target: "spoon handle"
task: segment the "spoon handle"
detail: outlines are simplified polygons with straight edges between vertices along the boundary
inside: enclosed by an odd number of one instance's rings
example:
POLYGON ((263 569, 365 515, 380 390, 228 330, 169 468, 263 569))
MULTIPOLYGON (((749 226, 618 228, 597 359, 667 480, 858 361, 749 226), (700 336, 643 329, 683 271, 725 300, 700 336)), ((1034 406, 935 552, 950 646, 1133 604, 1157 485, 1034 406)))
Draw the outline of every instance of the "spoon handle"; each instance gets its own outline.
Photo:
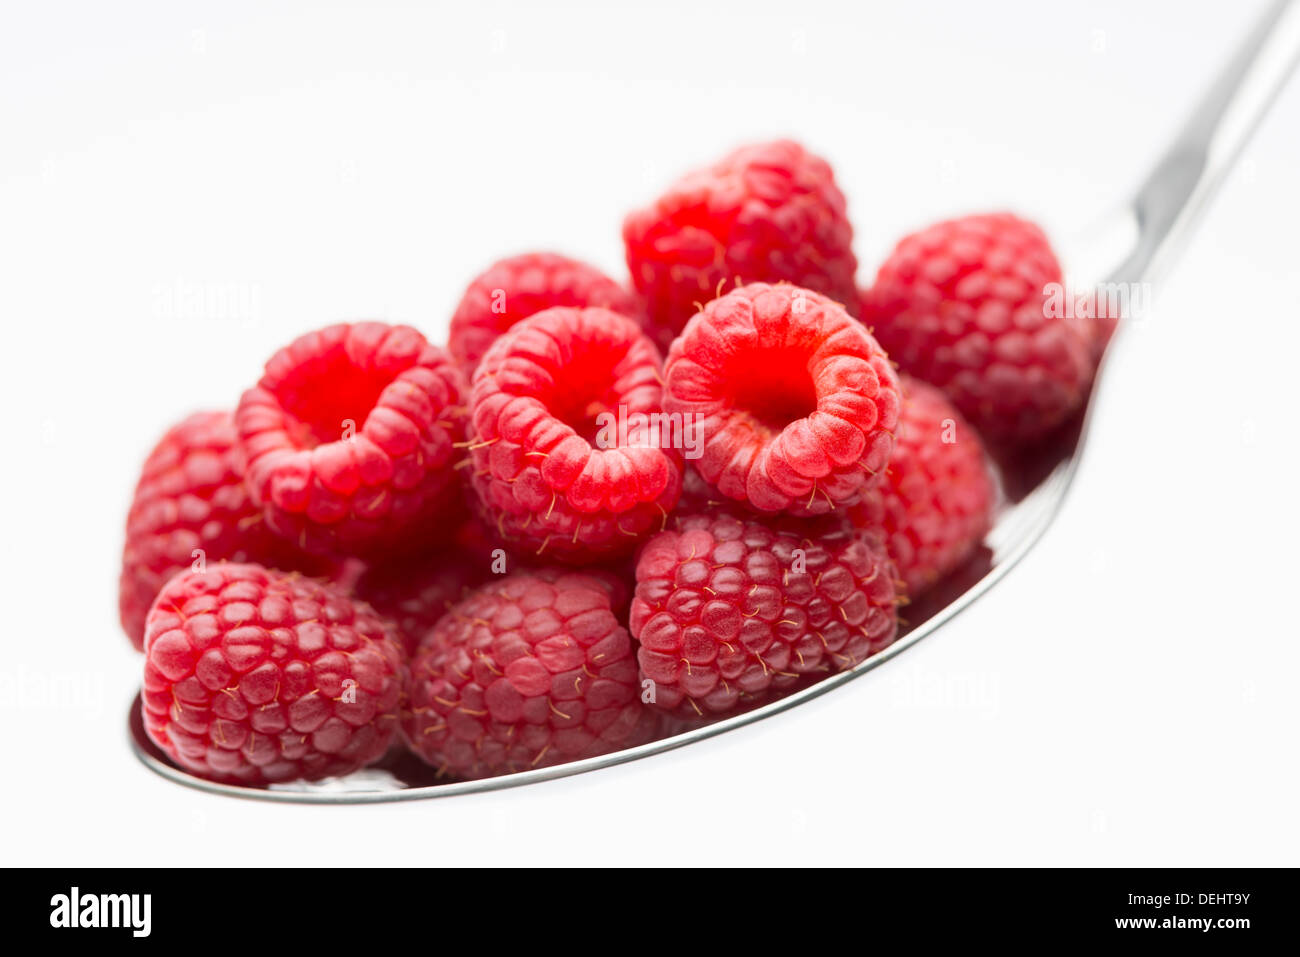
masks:
POLYGON ((1292 0, 1277 0, 1265 11, 1192 112, 1175 140, 1156 164, 1130 202, 1140 232, 1135 247, 1110 278, 1114 281, 1133 282, 1151 278, 1160 272, 1187 237, 1244 146, 1300 60, 1300 11, 1292 0))

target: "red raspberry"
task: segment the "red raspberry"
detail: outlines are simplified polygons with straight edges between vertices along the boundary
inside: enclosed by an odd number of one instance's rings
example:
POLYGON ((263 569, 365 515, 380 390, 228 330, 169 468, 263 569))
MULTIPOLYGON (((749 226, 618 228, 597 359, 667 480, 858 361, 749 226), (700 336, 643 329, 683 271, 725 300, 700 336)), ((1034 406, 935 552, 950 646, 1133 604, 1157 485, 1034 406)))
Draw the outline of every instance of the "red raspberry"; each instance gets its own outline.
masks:
POLYGON ((393 629, 364 604, 352 601, 338 586, 249 564, 221 564, 203 573, 189 572, 176 576, 164 587, 148 616, 142 716, 149 735, 180 766, 203 777, 253 784, 344 775, 383 756, 397 722, 403 671, 401 649, 393 629))
POLYGON ((336 325, 305 335, 272 357, 258 386, 244 393, 236 413, 241 448, 247 457, 249 486, 273 530, 311 552, 372 553, 399 547, 419 548, 446 526, 446 511, 457 506, 454 444, 462 438, 468 387, 462 374, 446 354, 410 327, 367 322, 336 325))
POLYGON ((504 332, 523 319, 553 306, 602 307, 635 318, 639 313, 639 305, 631 292, 592 266, 561 255, 543 252, 520 255, 497 262, 470 283, 451 320, 448 349, 467 374, 471 374, 492 343, 504 332))
POLYGON ((792 286, 754 283, 710 302, 672 345, 665 368, 664 411, 698 417, 703 452, 693 463, 702 477, 722 495, 762 511, 817 515, 856 501, 889 459, 900 400, 897 379, 889 361, 872 336, 841 307, 820 294, 792 286))
POLYGON ((934 583, 957 568, 975 550, 991 526, 994 503, 994 488, 980 437, 941 392, 923 382, 903 376, 904 400, 894 450, 883 480, 868 491, 863 500, 849 511, 855 525, 880 530, 910 599, 918 596, 934 583))
POLYGON ((168 430, 146 459, 128 514, 119 586, 119 612, 123 628, 137 650, 142 650, 146 615, 160 589, 174 573, 220 560, 256 563, 315 574, 329 574, 330 563, 302 553, 267 529, 260 510, 251 503, 243 479, 232 417, 226 412, 199 412, 188 417, 168 430))
POLYGON ((715 298, 725 283, 786 281, 817 291, 856 310, 854 279, 857 266, 844 196, 836 185, 829 164, 792 141, 778 141, 741 147, 710 167, 687 174, 649 208, 629 214, 623 226, 626 258, 635 286, 645 299, 648 327, 663 349, 702 305, 715 298))
POLYGON ((662 433, 634 427, 646 417, 661 414, 660 358, 634 321, 605 309, 555 307, 524 320, 492 346, 475 374, 473 392, 472 484, 489 527, 494 527, 504 542, 565 562, 582 562, 630 551, 649 531, 660 528, 679 497, 681 479, 680 454, 663 441, 662 433))
POLYGON ((1092 337, 1086 323, 1051 315, 1047 307, 1049 284, 1063 284, 1062 272, 1044 234, 1037 226, 1008 214, 992 214, 945 221, 903 239, 880 269, 874 287, 863 295, 862 319, 902 370, 942 388, 972 423, 991 439, 1016 441, 1037 438, 1064 421, 1082 402, 1093 374, 1092 337))
POLYGON ((552 570, 546 574, 523 571, 483 585, 458 604, 425 639, 411 667, 402 729, 410 748, 430 764, 459 778, 478 778, 558 764, 600 754, 639 742, 646 725, 630 638, 613 613, 609 585, 583 573, 552 570))
POLYGON ((897 625, 894 570, 877 536, 855 530, 839 515, 817 521, 777 520, 715 512, 677 516, 674 528, 656 535, 644 547, 637 566, 637 586, 630 617, 630 631, 640 643, 638 657, 642 678, 654 681, 655 705, 681 715, 718 714, 734 711, 795 683, 803 675, 852 667, 894 641, 897 625))

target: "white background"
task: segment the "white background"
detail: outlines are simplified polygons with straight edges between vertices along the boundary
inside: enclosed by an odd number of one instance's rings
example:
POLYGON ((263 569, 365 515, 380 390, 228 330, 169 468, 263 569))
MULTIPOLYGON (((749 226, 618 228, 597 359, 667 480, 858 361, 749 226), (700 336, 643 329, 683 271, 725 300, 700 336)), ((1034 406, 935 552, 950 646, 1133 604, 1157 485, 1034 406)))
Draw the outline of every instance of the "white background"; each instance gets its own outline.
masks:
POLYGON ((614 4, 275 5, 6 4, 0 19, 0 372, 6 439, 0 490, 4 649, 0 664, 0 858, 11 864, 711 863, 1004 864, 1295 864, 1300 861, 1296 730, 1300 637, 1292 607, 1297 569, 1295 366, 1300 349, 1297 255, 1300 83, 1286 91, 1143 321, 1118 343, 1101 388, 1093 442, 1064 512, 1036 552, 973 611, 888 666, 796 712, 669 756, 528 789, 407 805, 331 808, 268 805, 207 796, 154 777, 130 756, 123 725, 141 666, 115 621, 123 517, 140 461, 166 425, 196 407, 231 407, 271 352, 300 332, 346 317, 412 322, 438 340, 466 281, 494 258, 524 249, 557 248, 621 274, 620 218, 683 170, 748 139, 791 134, 829 157, 848 196, 865 275, 903 232, 950 213, 1010 206, 1067 238, 1127 194, 1257 9, 1253 3, 956 4, 754 3, 712 9, 692 0, 633 11, 614 4))

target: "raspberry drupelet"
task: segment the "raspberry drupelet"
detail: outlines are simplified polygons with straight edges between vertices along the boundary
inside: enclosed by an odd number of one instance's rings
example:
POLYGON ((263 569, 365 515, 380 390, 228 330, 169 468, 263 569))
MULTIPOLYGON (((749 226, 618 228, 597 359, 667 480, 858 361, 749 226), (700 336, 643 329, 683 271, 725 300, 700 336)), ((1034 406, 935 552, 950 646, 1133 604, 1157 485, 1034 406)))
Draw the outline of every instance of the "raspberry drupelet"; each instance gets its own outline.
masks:
POLYGON ((225 560, 246 562, 328 576, 333 570, 330 561, 303 553, 290 542, 272 533, 245 487, 233 420, 228 412, 209 411, 192 414, 168 430, 146 459, 128 513, 119 584, 119 611, 122 627, 138 651, 142 649, 146 616, 160 589, 172 575, 197 565, 225 560))
POLYGON ((243 394, 236 415, 240 446, 247 460, 247 483, 272 529, 309 552, 368 555, 394 549, 417 550, 461 523, 455 444, 463 437, 469 386, 449 356, 410 327, 367 322, 335 325, 303 336, 270 358, 259 385, 243 394))
POLYGON ((842 515, 813 520, 762 518, 725 510, 675 516, 673 526, 650 540, 640 554, 629 630, 639 643, 638 659, 642 678, 653 682, 655 706, 683 717, 720 715, 743 709, 795 684, 801 677, 850 668, 893 642, 897 629, 895 571, 877 536, 854 529, 842 515))
POLYGON ((403 654, 393 626, 335 585, 250 564, 221 563, 203 572, 185 572, 169 580, 149 613, 145 642, 143 717, 148 736, 181 767, 206 778, 255 785, 298 779, 309 780, 347 774, 382 757, 397 725, 403 674, 403 654))
POLYGON ((527 317, 554 306, 606 308, 632 318, 638 318, 640 307, 632 292, 591 265, 556 253, 538 252, 510 257, 497 262, 475 278, 466 290, 451 320, 448 349, 467 374, 471 375, 491 344, 505 331, 527 317))
POLYGON ((819 515, 856 502, 888 462, 900 403, 898 381, 887 356, 869 333, 838 304, 817 293, 794 286, 751 283, 709 303, 674 342, 666 362, 664 408, 670 413, 697 417, 703 439, 701 456, 692 462, 702 479, 722 496, 763 512, 819 515))
POLYGON ((695 312, 727 286, 744 282, 788 282, 820 292, 856 312, 855 274, 857 267, 845 200, 826 161, 792 141, 780 140, 741 147, 712 165, 684 176, 650 207, 628 214, 623 227, 627 263, 635 286, 645 301, 647 327, 661 349, 666 347, 695 312))
POLYGON ((663 432, 631 426, 663 412, 658 353, 633 320, 605 309, 555 307, 532 316, 511 329, 492 346, 475 374, 472 392, 471 480, 486 526, 530 560, 585 563, 630 552, 647 534, 662 527, 681 490, 681 453, 663 440, 663 432))
POLYGON ((642 704, 632 643, 613 610, 614 597, 609 582, 576 570, 553 569, 517 572, 479 587, 456 605, 424 640, 410 668, 402 730, 411 749, 433 767, 458 778, 479 778, 549 766, 597 755, 645 741, 653 729, 652 718, 642 704))

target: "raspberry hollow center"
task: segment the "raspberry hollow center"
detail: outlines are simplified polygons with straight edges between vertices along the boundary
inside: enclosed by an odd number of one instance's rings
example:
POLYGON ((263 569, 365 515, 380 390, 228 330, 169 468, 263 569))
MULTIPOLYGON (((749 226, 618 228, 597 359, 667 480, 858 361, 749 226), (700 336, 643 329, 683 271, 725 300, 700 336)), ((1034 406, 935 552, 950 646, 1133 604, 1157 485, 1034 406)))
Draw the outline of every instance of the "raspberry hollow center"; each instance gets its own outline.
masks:
POLYGON ((772 433, 779 433, 791 423, 807 417, 817 410, 817 391, 808 367, 808 357, 800 350, 790 348, 753 349, 736 357, 728 367, 724 388, 733 409, 747 414, 757 423, 772 433))
POLYGON ((535 393, 552 419, 570 428, 594 448, 607 416, 618 418, 620 412, 651 411, 659 405, 658 389, 647 390, 647 385, 656 382, 652 359, 646 351, 650 344, 640 342, 640 332, 627 320, 620 320, 626 326, 621 332, 600 326, 595 318, 588 317, 568 342, 565 357, 554 364, 540 363, 531 355, 527 361, 536 368, 529 376, 533 382, 543 383, 535 393))
POLYGON ((618 387, 615 360, 609 356, 598 353, 575 357, 575 362, 565 371, 573 377, 556 383, 556 388, 543 401, 555 419, 571 428, 590 444, 594 443, 600 428, 600 415, 605 414, 617 415, 619 406, 624 400, 618 387))
POLYGON ((392 376, 383 370, 357 365, 339 348, 323 358, 321 362, 304 367, 277 387, 277 396, 285 412, 296 421, 298 428, 291 430, 294 441, 300 448, 309 449, 342 439, 349 421, 353 431, 360 433, 370 412, 378 403, 382 393, 392 380, 392 376))

